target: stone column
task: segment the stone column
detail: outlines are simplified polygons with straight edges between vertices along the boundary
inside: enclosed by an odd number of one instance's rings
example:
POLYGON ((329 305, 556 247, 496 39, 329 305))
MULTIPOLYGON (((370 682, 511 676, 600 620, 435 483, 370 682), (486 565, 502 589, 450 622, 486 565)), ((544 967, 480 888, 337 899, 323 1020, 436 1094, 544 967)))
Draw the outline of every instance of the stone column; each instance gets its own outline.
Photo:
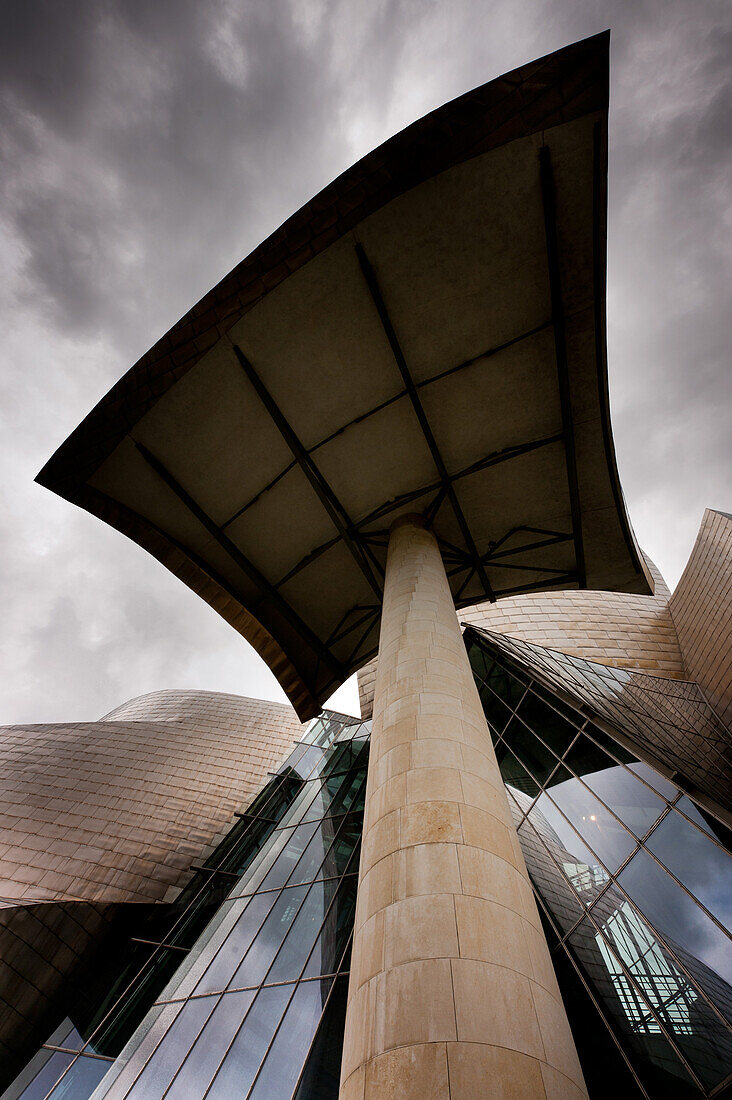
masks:
POLYGON ((381 629, 361 863, 339 1100, 481 1100, 493 1096, 532 1100, 579 1100, 587 1094, 484 715, 463 643, 439 548, 415 516, 396 522, 390 536, 381 629))

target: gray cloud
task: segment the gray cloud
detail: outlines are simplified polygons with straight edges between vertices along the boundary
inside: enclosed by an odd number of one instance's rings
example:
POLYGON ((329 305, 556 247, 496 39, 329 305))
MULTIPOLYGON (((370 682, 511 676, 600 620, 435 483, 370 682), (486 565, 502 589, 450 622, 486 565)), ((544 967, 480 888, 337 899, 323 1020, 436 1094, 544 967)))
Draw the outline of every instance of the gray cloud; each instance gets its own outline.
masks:
POLYGON ((27 0, 6 6, 0 46, 0 252, 6 277, 0 294, 7 319, 1 368, 3 488, 2 569, 4 691, 0 721, 92 718, 131 695, 165 686, 196 686, 282 698, 271 675, 244 642, 162 568, 119 535, 35 486, 32 479, 51 452, 121 373, 207 289, 302 203, 365 152, 433 107, 515 66, 608 26, 613 27, 608 334, 614 425, 623 482, 637 536, 673 583, 681 572, 705 504, 728 509, 730 385, 725 355, 729 286, 729 69, 732 20, 719 0, 613 0, 602 4, 576 0, 455 0, 450 4, 417 0, 274 0, 154 0, 27 0))

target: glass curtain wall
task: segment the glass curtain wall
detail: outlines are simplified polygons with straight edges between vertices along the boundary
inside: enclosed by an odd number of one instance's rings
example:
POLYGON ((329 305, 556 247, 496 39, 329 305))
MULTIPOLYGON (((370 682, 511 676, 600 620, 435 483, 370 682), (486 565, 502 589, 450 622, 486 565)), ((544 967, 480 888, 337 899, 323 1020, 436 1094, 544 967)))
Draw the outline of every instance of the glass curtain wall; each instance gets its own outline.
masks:
POLYGON ((173 905, 158 907, 105 970, 95 991, 85 990, 83 1013, 74 993, 68 1015, 1 1100, 82 1100, 89 1097, 286 1097, 337 1098, 348 973, 348 949, 353 924, 368 752, 369 725, 327 711, 309 730, 302 741, 196 873, 173 905))
MULTIPOLYGON (((672 783, 609 737, 588 715, 588 705, 573 707, 547 688, 547 682, 515 660, 487 634, 473 629, 466 632, 466 643, 529 870, 592 1098, 617 1095, 620 1084, 628 1095, 682 1098, 728 1094, 732 1071, 732 948, 728 929, 732 924, 732 862, 724 844, 727 830, 672 783)), ((599 666, 573 659, 573 664, 587 665, 597 678, 599 666)))

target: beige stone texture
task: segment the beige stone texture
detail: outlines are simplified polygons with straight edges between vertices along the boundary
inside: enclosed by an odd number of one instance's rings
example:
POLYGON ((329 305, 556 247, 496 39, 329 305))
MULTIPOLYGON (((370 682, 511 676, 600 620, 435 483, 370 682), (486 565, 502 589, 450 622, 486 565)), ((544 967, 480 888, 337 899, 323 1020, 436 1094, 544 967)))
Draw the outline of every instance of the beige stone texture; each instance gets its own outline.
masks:
POLYGON ((732 517, 722 512, 706 509, 696 541, 688 562, 670 601, 670 610, 676 628, 688 678, 696 680, 724 723, 732 726, 732 517))
POLYGON ((361 864, 342 1069, 341 1099, 412 1098, 545 1097, 543 1064, 557 1071, 585 1096, 584 1085, 507 801, 478 694, 467 659, 440 554, 433 536, 416 523, 400 522, 391 533, 387 566, 361 864))

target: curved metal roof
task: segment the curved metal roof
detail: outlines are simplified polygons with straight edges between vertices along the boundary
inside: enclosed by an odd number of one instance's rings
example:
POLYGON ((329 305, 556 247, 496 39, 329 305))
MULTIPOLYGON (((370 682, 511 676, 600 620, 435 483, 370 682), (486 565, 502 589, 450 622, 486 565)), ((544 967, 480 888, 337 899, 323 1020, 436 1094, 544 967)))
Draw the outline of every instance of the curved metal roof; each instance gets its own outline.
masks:
POLYGON ((66 441, 39 475, 38 481, 104 519, 145 547, 213 606, 259 650, 303 719, 377 649, 387 528, 402 511, 422 512, 440 541, 457 607, 529 590, 576 587, 642 592, 651 590, 622 502, 609 424, 604 318, 609 35, 603 34, 566 48, 476 89, 425 117, 371 153, 308 203, 224 279, 128 372, 66 441))

